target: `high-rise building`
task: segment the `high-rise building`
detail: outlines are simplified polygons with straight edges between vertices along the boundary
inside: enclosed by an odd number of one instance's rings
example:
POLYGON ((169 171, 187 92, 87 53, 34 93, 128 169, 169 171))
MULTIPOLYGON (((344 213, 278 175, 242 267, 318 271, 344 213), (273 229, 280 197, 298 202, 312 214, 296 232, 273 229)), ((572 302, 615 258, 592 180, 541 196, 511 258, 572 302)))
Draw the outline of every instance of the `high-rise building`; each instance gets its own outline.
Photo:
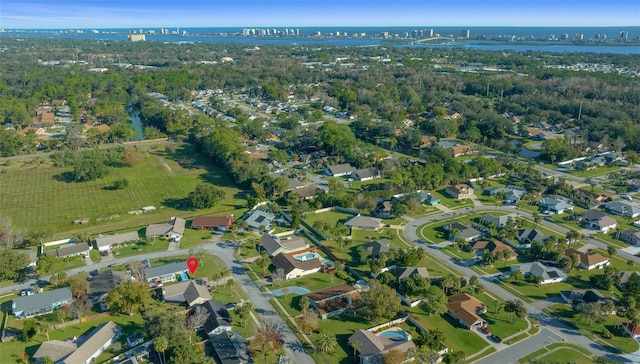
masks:
POLYGON ((584 40, 584 34, 580 33, 578 33, 577 35, 576 33, 575 39, 578 40, 584 40))
POLYGON ((569 39, 569 35, 567 33, 563 33, 560 38, 562 40, 567 40, 569 39))
POLYGON ((621 31, 620 34, 619 39, 622 41, 626 41, 624 42, 628 41, 628 32, 626 31, 621 31))
POLYGON ((466 29, 462 31, 462 38, 468 39, 469 37, 470 39, 470 30, 468 29, 466 29))
POLYGON ((428 29, 426 32, 426 37, 433 37, 434 35, 434 30, 432 29, 428 29))

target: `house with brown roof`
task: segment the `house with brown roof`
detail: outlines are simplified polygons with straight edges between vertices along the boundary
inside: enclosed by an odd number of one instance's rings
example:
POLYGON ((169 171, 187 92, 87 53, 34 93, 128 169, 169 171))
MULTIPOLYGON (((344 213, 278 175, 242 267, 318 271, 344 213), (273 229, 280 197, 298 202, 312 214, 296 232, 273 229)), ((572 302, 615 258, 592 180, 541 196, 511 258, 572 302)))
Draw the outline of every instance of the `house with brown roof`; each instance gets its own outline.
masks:
POLYGON ((473 154, 473 151, 471 147, 466 145, 456 145, 451 148, 453 155, 454 158, 460 156, 473 154))
POLYGON ((513 259, 517 257, 517 253, 509 246, 499 241, 495 240, 488 241, 486 240, 479 240, 471 243, 471 247, 476 251, 476 255, 482 256, 482 252, 486 249, 490 252, 493 257, 496 257, 499 252, 505 251, 509 251, 508 260, 513 259))
POLYGON ((577 254, 580 262, 579 265, 580 268, 588 270, 597 269, 601 269, 605 266, 610 265, 610 259, 603 256, 597 253, 587 254, 571 248, 565 250, 565 256, 569 257, 574 254, 577 254))
POLYGON ((481 317, 479 315, 487 312, 487 308, 486 305, 476 298, 466 293, 460 293, 449 296, 447 305, 447 313, 467 329, 472 329, 480 326, 484 326, 488 323, 481 317))
POLYGON ((445 190, 446 193, 453 198, 460 200, 470 198, 473 196, 473 189, 469 185, 461 183, 463 184, 459 184, 448 186, 445 190))
POLYGON ((208 230, 225 231, 230 227, 234 220, 234 215, 228 216, 200 216, 194 217, 191 224, 191 228, 194 229, 208 230))
POLYGON ((275 267, 278 278, 285 280, 302 277, 311 274, 318 272, 322 268, 322 264, 318 256, 312 259, 302 260, 295 259, 292 255, 285 253, 280 253, 272 258, 271 262, 275 267))
POLYGON ((308 299, 311 306, 315 309, 322 319, 329 318, 347 312, 355 313, 359 309, 364 307, 359 291, 355 288, 347 284, 341 284, 336 286, 326 288, 305 294, 308 299))

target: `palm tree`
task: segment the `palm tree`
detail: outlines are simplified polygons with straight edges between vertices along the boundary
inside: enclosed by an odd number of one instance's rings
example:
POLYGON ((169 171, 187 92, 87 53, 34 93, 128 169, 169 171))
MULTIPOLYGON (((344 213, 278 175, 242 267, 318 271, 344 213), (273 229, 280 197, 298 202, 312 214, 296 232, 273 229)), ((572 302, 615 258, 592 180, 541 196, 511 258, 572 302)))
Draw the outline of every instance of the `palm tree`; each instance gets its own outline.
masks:
POLYGON ((495 313, 496 315, 500 313, 504 307, 504 302, 499 300, 496 300, 495 303, 495 313))
POLYGON ((355 340, 350 343, 354 350, 354 354, 353 352, 354 359, 356 357, 356 353, 361 350, 361 343, 357 340, 355 340))
POLYGON ((66 333, 66 326, 64 326, 64 320, 66 317, 66 313, 64 310, 60 309, 59 308, 56 312, 56 319, 60 321, 64 327, 66 333))
POLYGON ((164 336, 160 336, 156 338, 155 338, 153 343, 154 349, 160 354, 161 352, 162 356, 161 361, 162 363, 166 363, 166 359, 165 358, 164 353, 168 348, 169 344, 168 339, 164 336))
POLYGON ((634 265, 634 261, 632 259, 628 259, 630 260, 626 260, 628 261, 626 262, 629 270, 633 270, 632 269, 634 265))
POLYGON ((541 217, 539 213, 535 212, 532 215, 534 222, 534 227, 536 227, 537 226, 541 219, 541 217))
POLYGON ((319 337, 318 337, 313 341, 318 350, 324 353, 332 353, 337 345, 337 342, 335 334, 331 334, 326 332, 322 332, 319 337))
POLYGON ((51 329, 51 324, 45 321, 44 321, 40 323, 39 328, 39 329, 41 332, 46 334, 47 340, 48 341, 50 340, 49 336, 49 332, 51 329))

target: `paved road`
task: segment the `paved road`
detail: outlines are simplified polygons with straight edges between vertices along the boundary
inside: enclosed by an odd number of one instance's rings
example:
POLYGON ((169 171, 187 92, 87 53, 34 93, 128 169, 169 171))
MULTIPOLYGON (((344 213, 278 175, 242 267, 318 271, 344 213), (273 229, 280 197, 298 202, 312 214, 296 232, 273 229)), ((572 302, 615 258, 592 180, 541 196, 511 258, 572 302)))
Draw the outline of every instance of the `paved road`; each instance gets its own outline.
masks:
MULTIPOLYGON (((310 364, 315 362, 280 315, 275 310, 269 301, 271 297, 260 291, 256 285, 245 272, 242 262, 236 260, 234 256, 235 247, 221 242, 210 242, 200 245, 208 252, 219 257, 227 266, 238 284, 245 292, 257 311, 267 323, 275 325, 282 329, 285 343, 285 351, 296 364, 310 364)), ((95 269, 106 268, 109 264, 118 263, 124 264, 136 262, 142 259, 152 259, 189 254, 189 248, 170 251, 156 252, 144 255, 132 256, 72 269, 66 272, 69 276, 82 272, 89 272, 95 269)), ((24 283, 0 288, 0 295, 16 292, 30 287, 38 282, 48 283, 49 276, 32 279, 24 283)))
POLYGON ((515 344, 488 357, 486 357, 475 362, 475 364, 494 364, 498 363, 503 364, 518 363, 518 359, 538 350, 554 342, 562 342, 563 338, 547 328, 542 328, 538 334, 528 339, 515 344))
MULTIPOLYGON (((529 313, 538 313, 537 316, 541 318, 544 325, 553 330, 560 337, 571 343, 581 346, 599 356, 610 354, 604 347, 581 335, 561 321, 550 317, 540 312, 544 306, 541 304, 523 302, 526 308, 529 313)), ((438 221, 448 217, 453 216, 454 212, 445 213, 417 219, 405 226, 404 233, 408 240, 428 251, 431 255, 467 277, 477 275, 477 272, 465 266, 460 265, 458 261, 440 251, 438 247, 429 246, 419 239, 417 232, 417 228, 424 224, 438 221)), ((487 291, 500 297, 505 300, 515 300, 520 298, 488 279, 484 278, 483 283, 487 291)), ((503 211, 517 212, 520 216, 532 218, 529 212, 517 210, 513 207, 504 207, 503 211)), ((478 206, 473 209, 475 211, 487 211, 494 210, 494 207, 486 206, 478 206)), ((550 227, 565 233, 568 229, 545 221, 550 227)), ((521 355, 519 352, 513 352, 512 356, 521 355)), ((512 347, 503 350, 512 351, 512 347)), ((529 337, 525 342, 531 340, 529 337)), ((532 350, 528 352, 536 351, 532 350)))

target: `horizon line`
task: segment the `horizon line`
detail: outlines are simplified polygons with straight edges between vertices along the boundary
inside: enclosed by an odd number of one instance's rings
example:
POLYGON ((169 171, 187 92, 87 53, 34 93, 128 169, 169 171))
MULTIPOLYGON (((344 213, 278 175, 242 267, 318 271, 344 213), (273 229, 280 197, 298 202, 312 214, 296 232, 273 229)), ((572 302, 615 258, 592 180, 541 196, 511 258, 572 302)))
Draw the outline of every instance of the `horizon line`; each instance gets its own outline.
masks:
POLYGON ((197 28, 292 28, 333 28, 337 27, 356 28, 409 28, 413 27, 420 28, 435 28, 439 27, 450 28, 541 28, 623 28, 627 27, 636 28, 640 28, 640 25, 557 25, 553 26, 547 25, 239 25, 217 26, 198 26, 190 25, 186 26, 170 25, 136 26, 135 25, 124 27, 120 26, 112 27, 105 26, 99 27, 54 27, 50 28, 30 27, 22 27, 0 28, 6 30, 35 30, 86 29, 128 29, 151 28, 180 28, 184 29, 197 28))

